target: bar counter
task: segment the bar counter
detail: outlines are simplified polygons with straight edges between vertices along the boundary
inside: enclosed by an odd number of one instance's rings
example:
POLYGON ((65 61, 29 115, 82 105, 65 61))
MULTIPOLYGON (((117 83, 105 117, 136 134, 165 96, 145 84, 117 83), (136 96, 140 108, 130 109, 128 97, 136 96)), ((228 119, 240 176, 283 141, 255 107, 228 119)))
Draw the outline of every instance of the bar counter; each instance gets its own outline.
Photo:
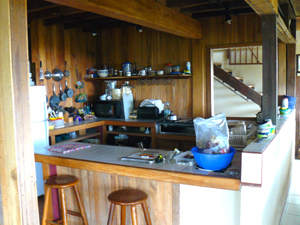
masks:
MULTIPOLYGON (((198 170, 194 166, 164 163, 140 163, 128 161, 121 161, 120 159, 142 150, 141 148, 125 147, 102 145, 94 145, 92 143, 90 148, 79 150, 65 154, 50 152, 45 148, 35 149, 35 161, 43 163, 43 169, 44 179, 47 179, 50 175, 59 174, 71 174, 76 176, 80 179, 79 188, 88 217, 89 224, 106 224, 109 210, 109 204, 107 197, 110 192, 123 188, 136 188, 144 191, 150 196, 147 201, 151 218, 153 224, 180 224, 180 203, 181 185, 204 187, 208 187, 221 190, 239 192, 240 186, 241 153, 236 153, 231 165, 224 173, 220 173, 198 170), (54 165, 57 171, 52 170, 54 165)), ((74 196, 66 188, 67 196, 67 206, 69 210, 78 210, 74 205, 74 196)), ((138 220, 144 224, 142 209, 138 207, 138 220)), ((69 224, 77 224, 81 219, 69 217, 69 224)), ((54 211, 48 214, 56 218, 54 203, 54 211)), ((165 154, 169 151, 159 150, 160 154, 165 154)), ((116 224, 119 224, 119 217, 115 216, 116 224)), ((128 224, 130 224, 130 216, 128 211, 128 224)), ((120 215, 118 211, 115 215, 120 215)))

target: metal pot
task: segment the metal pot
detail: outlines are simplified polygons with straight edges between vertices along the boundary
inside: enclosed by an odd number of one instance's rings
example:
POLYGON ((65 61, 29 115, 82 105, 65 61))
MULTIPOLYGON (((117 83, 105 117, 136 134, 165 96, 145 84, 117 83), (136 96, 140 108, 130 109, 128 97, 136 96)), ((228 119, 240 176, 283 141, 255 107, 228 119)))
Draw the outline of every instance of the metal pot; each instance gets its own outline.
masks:
POLYGON ((52 71, 52 76, 55 81, 61 81, 64 75, 62 71, 57 67, 52 71))
POLYGON ((167 116, 166 115, 166 120, 172 121, 176 121, 177 119, 177 115, 173 115, 172 111, 171 114, 167 116))

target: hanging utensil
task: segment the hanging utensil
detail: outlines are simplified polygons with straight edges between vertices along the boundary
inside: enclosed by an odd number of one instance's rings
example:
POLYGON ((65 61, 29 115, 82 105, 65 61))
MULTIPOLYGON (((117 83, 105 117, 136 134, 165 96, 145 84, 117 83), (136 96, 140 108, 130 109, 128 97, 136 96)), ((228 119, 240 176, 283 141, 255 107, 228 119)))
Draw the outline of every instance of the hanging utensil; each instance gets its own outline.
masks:
POLYGON ((62 79, 64 75, 62 71, 57 67, 52 71, 52 76, 53 80, 58 81, 62 80, 62 79))
POLYGON ((48 67, 45 72, 44 77, 48 80, 52 78, 52 74, 48 69, 48 67))
POLYGON ((65 65, 64 76, 67 77, 70 75, 70 71, 67 70, 67 61, 65 61, 65 65))
POLYGON ((68 98, 72 98, 74 94, 74 91, 73 90, 68 88, 67 84, 67 80, 65 80, 65 85, 66 87, 64 91, 67 95, 68 98))
POLYGON ((55 84, 53 84, 53 94, 50 98, 50 107, 53 109, 56 105, 57 107, 60 102, 60 100, 58 96, 56 95, 55 90, 55 84))
POLYGON ((62 87, 60 83, 59 88, 60 86, 60 92, 59 97, 61 101, 66 101, 67 97, 67 94, 62 91, 62 87))
POLYGON ((44 80, 44 76, 42 66, 42 61, 40 61, 40 69, 39 76, 39 80, 42 81, 44 80))

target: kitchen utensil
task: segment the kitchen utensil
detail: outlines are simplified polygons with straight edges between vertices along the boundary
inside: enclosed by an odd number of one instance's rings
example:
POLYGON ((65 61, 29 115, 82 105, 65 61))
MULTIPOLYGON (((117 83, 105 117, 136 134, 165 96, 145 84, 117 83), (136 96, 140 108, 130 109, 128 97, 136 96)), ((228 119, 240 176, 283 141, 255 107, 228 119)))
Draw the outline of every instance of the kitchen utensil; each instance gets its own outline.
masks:
POLYGON ((66 87, 64 91, 67 95, 68 98, 72 98, 74 94, 74 91, 73 90, 68 88, 67 84, 67 80, 65 80, 65 85, 66 87))
POLYGON ((53 94, 50 98, 50 106, 52 109, 60 103, 60 100, 58 96, 56 95, 55 90, 55 84, 53 84, 53 94))
POLYGON ((62 80, 63 76, 64 76, 63 72, 57 67, 52 71, 52 76, 53 80, 57 81, 57 82, 61 80, 62 80))
POLYGON ((43 71, 42 66, 42 61, 40 61, 40 66, 39 79, 41 81, 45 80, 44 79, 43 71))
POLYGON ((48 67, 45 72, 44 77, 48 80, 52 78, 52 74, 48 69, 48 67))
POLYGON ((60 83, 59 88, 60 86, 60 92, 59 97, 61 101, 66 101, 67 97, 67 94, 62 91, 62 87, 60 83))
POLYGON ((138 74, 138 75, 143 76, 147 75, 146 74, 146 70, 140 70, 138 74))
POLYGON ((67 70, 67 63, 65 60, 65 65, 64 76, 67 77, 70 75, 70 71, 67 70))
POLYGON ((157 75, 164 75, 164 70, 158 70, 156 71, 157 75))
POLYGON ((108 70, 106 69, 104 70, 98 70, 97 72, 99 77, 107 77, 108 75, 108 70))
POLYGON ((172 111, 171 114, 167 116, 166 115, 166 120, 172 121, 176 121, 177 119, 177 115, 173 115, 172 111))

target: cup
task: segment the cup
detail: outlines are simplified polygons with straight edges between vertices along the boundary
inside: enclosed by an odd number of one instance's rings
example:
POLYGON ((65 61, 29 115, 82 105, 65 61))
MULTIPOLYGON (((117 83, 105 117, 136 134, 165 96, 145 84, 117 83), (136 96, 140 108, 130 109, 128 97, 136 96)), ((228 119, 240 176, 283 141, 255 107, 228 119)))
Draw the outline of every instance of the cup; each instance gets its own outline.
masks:
POLYGON ((138 74, 138 75, 143 76, 147 75, 146 74, 146 70, 140 70, 138 74))

